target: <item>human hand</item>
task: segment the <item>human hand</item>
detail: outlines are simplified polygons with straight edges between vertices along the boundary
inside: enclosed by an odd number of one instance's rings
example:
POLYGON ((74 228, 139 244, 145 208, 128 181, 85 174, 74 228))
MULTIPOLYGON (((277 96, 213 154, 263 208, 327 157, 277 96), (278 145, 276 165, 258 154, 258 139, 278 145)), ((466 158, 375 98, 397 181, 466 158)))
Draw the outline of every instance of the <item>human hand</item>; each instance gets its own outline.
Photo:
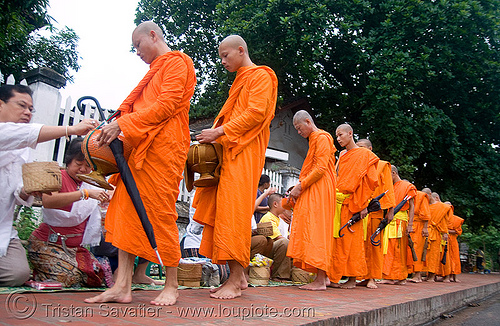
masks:
POLYGON ((196 139, 201 143, 211 143, 224 134, 223 126, 222 126, 212 129, 204 129, 200 134, 196 136, 196 139))
POLYGON ((107 191, 99 189, 88 189, 89 197, 100 201, 102 202, 109 201, 110 198, 107 192, 107 191))
POLYGON ((284 212, 279 216, 282 220, 288 224, 290 224, 291 223, 292 215, 291 211, 287 210, 284 211, 286 212, 284 212))
POLYGON ((407 228, 406 231, 407 229, 407 234, 413 233, 413 231, 414 233, 413 228, 411 224, 408 224, 407 228))
POLYGON ((72 126, 68 126, 68 134, 74 135, 78 135, 80 136, 85 135, 90 131, 96 128, 99 124, 97 120, 93 119, 85 119, 76 125, 72 126))
POLYGON ((360 212, 360 216, 362 220, 363 219, 367 216, 368 212, 368 210, 369 209, 365 208, 360 212))
POLYGON ((291 191, 290 194, 290 198, 293 200, 297 199, 300 195, 302 191, 301 185, 300 181, 291 191))
POLYGON ((446 241, 448 241, 448 235, 449 234, 445 233, 442 235, 442 239, 446 241))
POLYGON ((275 193, 277 190, 277 188, 273 187, 269 187, 269 188, 265 190, 266 197, 267 196, 268 196, 275 193))
POLYGON ((428 237, 429 236, 428 229, 429 228, 423 228, 422 232, 422 236, 424 237, 428 237))
POLYGON ((102 127, 101 132, 98 136, 96 140, 97 141, 99 146, 105 145, 105 144, 109 145, 112 141, 118 137, 121 132, 121 130, 116 120, 109 124, 102 127))

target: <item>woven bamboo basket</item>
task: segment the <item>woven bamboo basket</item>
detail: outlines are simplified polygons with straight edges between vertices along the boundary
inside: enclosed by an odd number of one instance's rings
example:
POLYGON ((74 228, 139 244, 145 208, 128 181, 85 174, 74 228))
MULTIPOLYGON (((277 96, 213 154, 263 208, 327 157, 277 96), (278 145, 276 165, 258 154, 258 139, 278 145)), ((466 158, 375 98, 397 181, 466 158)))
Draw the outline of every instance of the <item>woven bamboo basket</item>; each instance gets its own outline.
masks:
POLYGON ((202 264, 195 263, 191 264, 183 263, 179 263, 177 270, 177 276, 179 285, 191 287, 199 287, 201 283, 202 269, 202 264))
POLYGON ((300 283, 311 283, 314 279, 316 274, 308 272, 294 266, 291 270, 291 279, 293 282, 300 283))
POLYGON ((62 184, 62 180, 60 168, 57 162, 34 162, 23 164, 22 169, 24 189, 26 193, 37 192, 47 192, 60 191, 62 184))
POLYGON ((273 227, 271 222, 265 222, 261 223, 258 223, 257 226, 257 233, 266 237, 268 237, 272 235, 273 233, 273 227))
POLYGON ((249 271, 249 282, 254 285, 267 285, 269 284, 270 274, 270 270, 268 266, 250 266, 249 271))

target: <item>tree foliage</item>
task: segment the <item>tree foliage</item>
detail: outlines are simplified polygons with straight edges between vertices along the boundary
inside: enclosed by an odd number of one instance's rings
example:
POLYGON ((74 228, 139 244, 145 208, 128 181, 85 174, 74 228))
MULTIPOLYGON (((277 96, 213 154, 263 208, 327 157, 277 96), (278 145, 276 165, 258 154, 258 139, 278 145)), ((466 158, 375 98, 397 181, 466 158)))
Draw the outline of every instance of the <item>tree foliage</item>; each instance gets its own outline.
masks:
POLYGON ((221 39, 230 34, 239 34, 248 42, 251 58, 255 63, 269 65, 278 75, 280 104, 306 97, 319 126, 333 133, 339 123, 350 122, 359 137, 368 137, 373 143, 375 152, 381 157, 399 166, 402 176, 414 182, 418 188, 429 187, 454 204, 457 214, 465 218, 473 229, 489 224, 500 225, 500 217, 497 213, 500 200, 500 104, 500 55, 499 50, 500 0, 270 0, 266 1, 210 0, 199 1, 141 0, 137 10, 136 23, 152 19, 167 31, 167 41, 173 48, 182 50, 194 58, 200 82, 191 114, 196 117, 213 115, 219 110, 234 76, 224 73, 218 61, 217 46, 221 39))
POLYGON ((7 76, 12 74, 18 79, 22 73, 30 69, 42 66, 48 67, 65 76, 68 80, 72 82, 72 71, 78 71, 80 67, 78 63, 79 55, 77 49, 78 37, 74 31, 67 27, 61 30, 54 28, 52 24, 53 20, 47 13, 48 0, 28 0, 24 1, 8 0, 0 0, 0 27, 2 31, 0 35, 0 71, 7 76))

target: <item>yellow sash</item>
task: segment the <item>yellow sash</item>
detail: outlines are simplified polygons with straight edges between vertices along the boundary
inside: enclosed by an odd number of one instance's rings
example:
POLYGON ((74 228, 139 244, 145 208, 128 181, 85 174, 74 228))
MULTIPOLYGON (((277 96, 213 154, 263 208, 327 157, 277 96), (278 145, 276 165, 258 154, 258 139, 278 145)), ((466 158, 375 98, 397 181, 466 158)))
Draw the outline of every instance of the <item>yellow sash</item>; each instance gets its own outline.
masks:
POLYGON ((394 238, 402 238, 403 234, 402 233, 402 226, 398 227, 397 222, 397 220, 406 221, 408 221, 408 211, 399 211, 399 212, 395 214, 393 219, 387 226, 384 230, 384 234, 383 253, 387 255, 388 245, 389 239, 394 238))
POLYGON ((368 225, 368 221, 370 218, 370 214, 366 214, 368 215, 362 220, 363 224, 364 240, 365 241, 367 240, 367 236, 368 230, 367 231, 368 225))
POLYGON ((351 195, 342 193, 337 190, 336 195, 336 208, 334 220, 334 236, 335 238, 339 238, 339 231, 341 227, 341 213, 342 205, 345 199, 346 199, 351 195))

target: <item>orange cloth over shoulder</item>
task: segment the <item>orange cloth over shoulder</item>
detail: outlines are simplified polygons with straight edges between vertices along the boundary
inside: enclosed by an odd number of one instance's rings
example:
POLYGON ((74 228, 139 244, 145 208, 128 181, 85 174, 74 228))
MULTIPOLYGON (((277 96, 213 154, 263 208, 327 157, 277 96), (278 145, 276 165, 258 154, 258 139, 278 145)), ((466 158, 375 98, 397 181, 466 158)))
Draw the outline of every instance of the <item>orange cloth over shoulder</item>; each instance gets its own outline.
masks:
MULTIPOLYGON (((179 187, 190 141, 188 112, 196 81, 194 67, 191 59, 181 52, 173 51, 158 57, 152 62, 148 73, 120 107, 121 116, 117 121, 126 139, 134 148, 130 156, 128 163, 136 183, 154 232, 159 252, 165 266, 177 266, 180 256, 177 224, 177 214, 175 206, 179 191, 179 187)), ((122 250, 154 262, 158 262, 156 255, 147 238, 135 209, 122 181, 118 179, 116 183, 117 186, 107 212, 105 226, 107 231, 106 240, 122 250)))
POLYGON ((217 264, 223 263, 227 260, 237 260, 243 267, 247 267, 250 259, 251 233, 251 219, 254 211, 255 197, 259 181, 265 161, 265 153, 270 137, 270 123, 274 115, 276 103, 278 82, 275 74, 270 68, 263 66, 247 66, 239 69, 229 92, 229 97, 215 120, 215 127, 223 124, 225 135, 216 140, 223 145, 223 156, 219 184, 215 187, 197 188, 193 202, 196 211, 193 219, 204 225, 203 236, 199 253, 210 258, 217 264))
MULTIPOLYGON (((383 258, 382 245, 378 246, 373 246, 370 240, 370 236, 374 233, 384 216, 384 210, 391 208, 396 206, 394 194, 393 184, 391 170, 391 165, 388 161, 379 160, 377 165, 378 185, 373 193, 372 198, 374 198, 382 193, 387 192, 380 200, 381 208, 379 211, 370 213, 368 218, 366 218, 366 228, 367 230, 365 240, 365 255, 367 264, 368 274, 363 277, 365 279, 382 279, 382 274, 383 258)), ((382 239, 382 233, 378 238, 382 239)))
MULTIPOLYGON (((350 195, 342 203, 340 218, 341 225, 344 225, 351 218, 354 213, 359 212, 366 208, 378 183, 377 166, 379 159, 376 155, 366 148, 357 147, 350 150, 340 156, 337 168, 337 190, 341 193, 350 195)), ((361 277, 367 274, 367 268, 365 256, 363 223, 359 222, 350 227, 355 233, 345 230, 343 237, 335 239, 334 261, 335 277, 330 279, 335 283, 339 282, 342 276, 353 277, 361 277)))
MULTIPOLYGON (((407 181, 401 180, 395 183, 394 184, 394 188, 396 204, 399 204, 405 197, 406 196, 411 196, 411 198, 415 198, 417 194, 417 190, 415 186, 407 181)), ((404 211, 409 209, 409 199, 403 206, 400 210, 400 211, 404 211)))
POLYGON ((333 277, 333 223, 335 212, 335 154, 336 149, 334 145, 332 136, 327 131, 319 130, 312 133, 309 137, 309 149, 303 164, 299 178, 302 188, 302 192, 295 203, 293 215, 293 222, 291 226, 290 239, 287 252, 287 256, 291 257, 295 266, 310 272, 316 273, 319 269, 325 271, 328 277, 333 277))

